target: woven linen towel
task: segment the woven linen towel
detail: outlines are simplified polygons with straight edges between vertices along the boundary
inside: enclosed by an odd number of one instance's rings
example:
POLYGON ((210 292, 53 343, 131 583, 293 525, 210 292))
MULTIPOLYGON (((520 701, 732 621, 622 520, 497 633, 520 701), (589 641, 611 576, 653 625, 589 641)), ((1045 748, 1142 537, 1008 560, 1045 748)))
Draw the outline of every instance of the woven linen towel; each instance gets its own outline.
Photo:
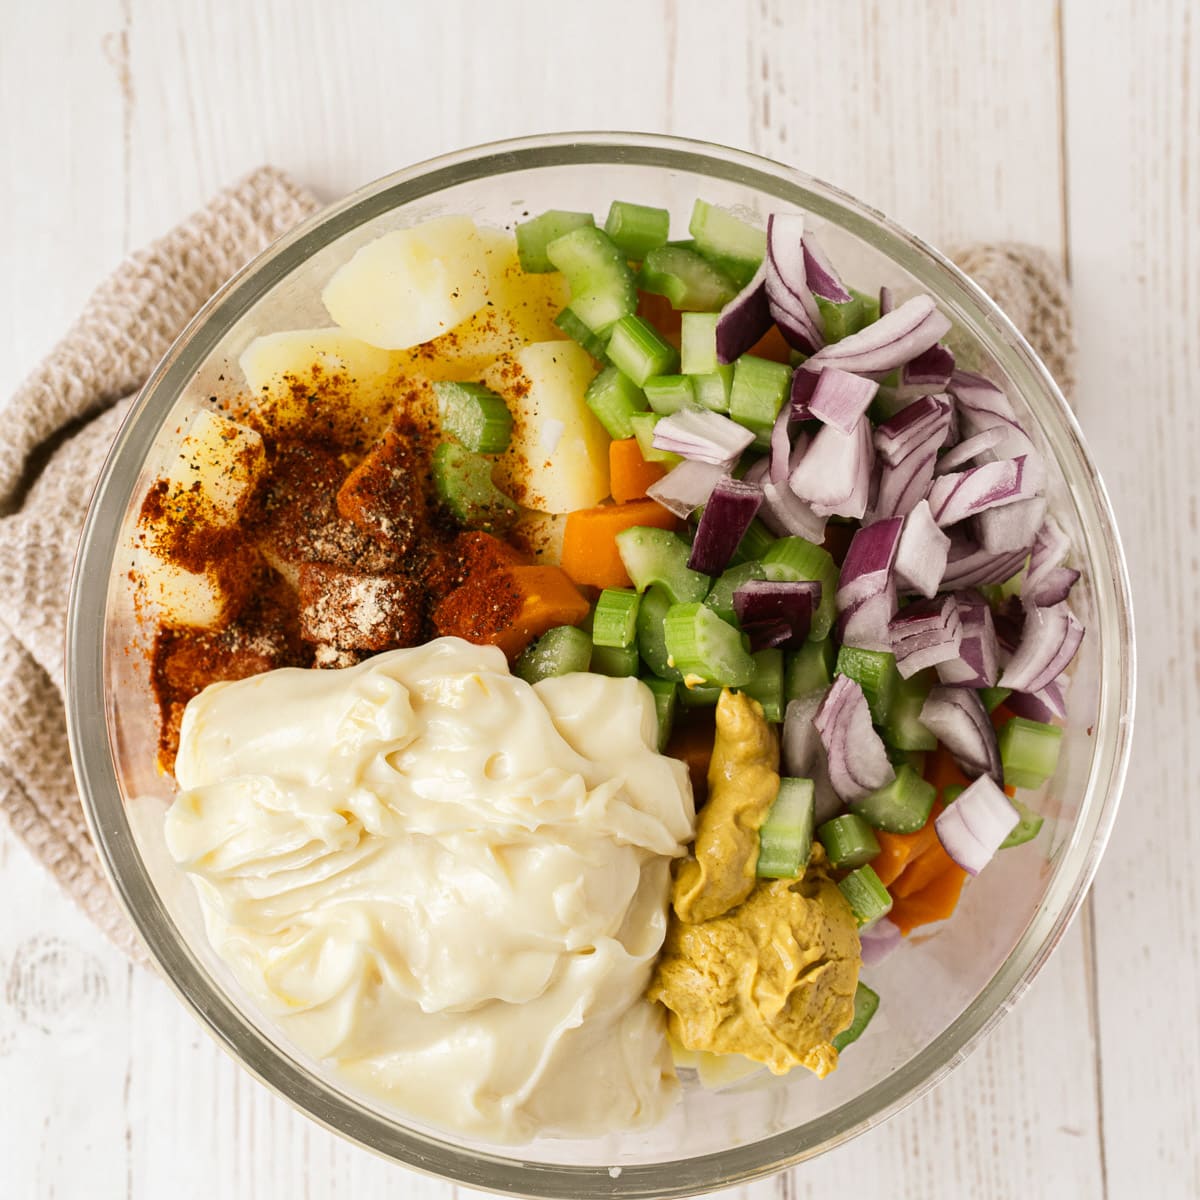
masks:
MULTIPOLYGON (((66 740, 62 685, 67 591, 78 536, 95 481, 132 396, 193 314, 235 270, 318 207, 316 200, 279 171, 263 167, 223 193, 165 237, 128 259, 92 296, 78 322, 5 406, 5 438, 0 441, 0 809, 19 836, 103 931, 132 956, 144 962, 144 951, 106 882, 89 839, 73 779, 66 740)), ((1065 278, 1047 254, 1032 247, 1011 244, 968 247, 958 259, 1028 335, 1064 388, 1070 384, 1073 349, 1065 278)))

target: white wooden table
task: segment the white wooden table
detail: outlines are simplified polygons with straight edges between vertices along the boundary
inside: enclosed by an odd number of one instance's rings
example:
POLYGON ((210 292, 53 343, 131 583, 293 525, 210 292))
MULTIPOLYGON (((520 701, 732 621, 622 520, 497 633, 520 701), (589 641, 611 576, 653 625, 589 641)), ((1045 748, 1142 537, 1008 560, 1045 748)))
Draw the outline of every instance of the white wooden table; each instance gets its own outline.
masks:
MULTIPOLYGON (((741 1189, 752 1198, 857 1195, 931 1197, 1200 1197, 1200 818, 1197 813, 1200 754, 1192 740, 1200 710, 1200 531, 1200 408, 1200 15, 1193 0, 607 0, 481 0, 71 1, 5 2, 0 47, 0 255, 7 301, 0 309, 0 396, 7 395, 117 261, 247 169, 270 160, 330 198, 391 169, 458 146, 543 129, 606 128, 675 132, 748 148, 796 165, 862 196, 938 245, 1005 237, 1042 244, 1065 261, 1076 288, 1081 353, 1078 410, 1121 520, 1139 608, 1140 728, 1123 809, 1091 899, 1029 996, 949 1082, 882 1128, 788 1176, 741 1189)), ((457 1191, 375 1159, 300 1118, 223 1056, 159 981, 127 964, 62 897, 8 831, 0 833, 0 1173, 3 1197, 422 1197, 447 1200, 457 1191)))

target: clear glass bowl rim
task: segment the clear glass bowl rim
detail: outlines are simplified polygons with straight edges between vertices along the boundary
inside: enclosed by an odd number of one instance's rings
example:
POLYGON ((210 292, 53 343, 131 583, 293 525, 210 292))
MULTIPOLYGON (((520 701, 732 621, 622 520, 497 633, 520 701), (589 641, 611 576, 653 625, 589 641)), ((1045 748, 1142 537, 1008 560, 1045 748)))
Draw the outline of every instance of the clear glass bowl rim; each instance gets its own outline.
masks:
POLYGON ((645 133, 581 132, 524 137, 472 147, 413 165, 360 188, 281 238, 229 280, 199 311, 154 370, 130 411, 105 464, 83 528, 69 598, 65 680, 69 737, 77 784, 91 832, 109 881, 164 977, 222 1046, 270 1088, 312 1119, 375 1152, 415 1169, 472 1187, 529 1196, 672 1197, 733 1186, 797 1164, 870 1129, 930 1089, 969 1053, 1030 985, 1083 901, 1112 827, 1128 761, 1133 715, 1135 668, 1130 592, 1124 558, 1108 497, 1071 411, 1049 373, 1019 332, 987 296, 942 255, 874 209, 829 184, 757 155, 699 141, 645 133), (538 166, 627 163, 692 172, 751 186, 832 220, 872 244, 971 318, 976 333, 1035 410, 1082 512, 1086 548, 1095 573, 1093 584, 1101 636, 1100 693, 1091 768, 1077 823, 1047 886, 1045 901, 1010 954, 970 1006, 936 1040, 895 1072, 839 1108, 781 1134, 707 1156, 625 1167, 614 1177, 606 1167, 540 1164, 469 1149, 401 1127, 343 1096, 265 1040, 205 974, 176 931, 151 882, 127 820, 106 718, 104 626, 110 574, 119 528, 141 463, 175 399, 232 322, 315 250, 384 211, 465 182, 538 166))

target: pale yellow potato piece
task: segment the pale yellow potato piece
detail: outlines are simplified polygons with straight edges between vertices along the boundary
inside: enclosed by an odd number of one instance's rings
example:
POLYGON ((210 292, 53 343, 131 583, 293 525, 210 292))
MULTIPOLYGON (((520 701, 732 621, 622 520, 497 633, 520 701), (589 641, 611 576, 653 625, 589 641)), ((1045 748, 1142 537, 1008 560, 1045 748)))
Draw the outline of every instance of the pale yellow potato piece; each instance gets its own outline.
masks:
POLYGON ((514 420, 511 448, 499 459, 496 475, 498 485, 523 506, 543 513, 560 514, 594 506, 610 494, 608 451, 610 439, 585 402, 584 394, 597 369, 594 360, 573 341, 550 341, 525 346, 509 359, 499 361, 484 373, 484 382, 505 397, 514 420))
POLYGON ((762 1064, 753 1061, 743 1055, 734 1053, 718 1055, 705 1051, 698 1051, 696 1067, 701 1084, 709 1090, 719 1090, 749 1077, 763 1070, 762 1064))
POLYGON ((193 572, 163 558, 148 548, 140 547, 136 550, 135 575, 142 581, 142 595, 173 624, 209 628, 219 625, 240 596, 235 596, 214 569, 201 573, 193 572))
POLYGON ((557 565, 561 563, 566 516, 562 514, 551 514, 527 510, 516 522, 510 538, 530 554, 538 565, 557 565))
POLYGON ((412 347, 448 332, 482 307, 488 299, 489 267, 486 246, 472 220, 463 216, 435 218, 409 229, 390 232, 363 246, 334 274, 322 293, 322 300, 333 321, 354 336, 376 347, 398 350, 412 347))
POLYGON ((199 506, 212 524, 222 527, 234 524, 242 514, 266 467, 266 455, 262 437, 255 430, 202 408, 193 415, 185 426, 177 454, 165 475, 172 492, 187 492, 198 482, 202 498, 199 506))

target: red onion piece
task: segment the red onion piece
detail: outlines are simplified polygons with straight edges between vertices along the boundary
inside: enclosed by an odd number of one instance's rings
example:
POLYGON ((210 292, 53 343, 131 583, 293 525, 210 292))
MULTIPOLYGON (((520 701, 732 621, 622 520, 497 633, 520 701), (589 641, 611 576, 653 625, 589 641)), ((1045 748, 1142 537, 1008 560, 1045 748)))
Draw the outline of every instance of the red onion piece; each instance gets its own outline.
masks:
POLYGON ((767 620, 742 624, 741 631, 748 640, 750 652, 755 653, 763 649, 788 646, 792 644, 792 629, 786 621, 780 620, 767 620))
POLYGON ((882 741, 872 726, 869 709, 860 685, 847 676, 838 675, 815 714, 814 722, 827 755, 831 784, 844 804, 859 799, 892 781, 895 775, 882 741))
POLYGON ((891 648, 890 622, 896 611, 896 594, 892 570, 903 522, 899 517, 861 527, 855 534, 848 549, 840 574, 837 596, 839 638, 845 644, 860 648, 888 652, 891 648))
POLYGON ((879 294, 879 308, 880 316, 886 315, 894 309, 894 299, 892 289, 885 285, 880 287, 879 294))
POLYGON ((1024 455, 1028 460, 1027 468, 1035 492, 1040 489, 1044 481, 1044 470, 1040 455, 1002 390, 984 376, 956 370, 947 389, 954 398, 962 438, 969 438, 990 429, 999 428, 1003 435, 991 451, 997 459, 1011 459, 1024 455))
POLYGON ((864 966, 874 965, 882 961, 903 944, 903 937, 898 926, 884 916, 860 931, 860 940, 862 961, 864 966))
POLYGON ((1015 715, 1046 723, 1051 723, 1056 720, 1066 720, 1065 685, 1065 676, 1048 684, 1037 692, 1014 691, 1005 699, 1005 704, 1015 715))
POLYGON ((942 527, 955 524, 987 509, 1031 498, 1034 494, 1025 475, 1025 456, 1014 459, 991 462, 959 472, 950 473, 935 480, 929 490, 928 498, 935 521, 942 527))
POLYGON ((862 416, 851 434, 844 434, 833 426, 825 425, 819 429, 789 480, 791 490, 803 500, 807 501, 818 516, 841 515, 861 520, 867 508, 874 452, 871 440, 870 420, 862 416))
POLYGON ((1084 628, 1064 601, 1044 608, 1031 604, 1025 606, 1026 614, 1021 641, 1000 678, 999 685, 1018 691, 1036 693, 1058 678, 1073 659, 1083 639, 1084 628))
POLYGON ((1027 577, 1022 586, 1022 599, 1038 607, 1048 607, 1061 603, 1066 600, 1081 574, 1077 569, 1061 567, 1054 567, 1043 573, 1039 581, 1031 587, 1027 577))
POLYGON ((975 516, 972 523, 977 540, 985 551, 996 553, 1019 551, 1025 552, 1032 546, 1037 530, 1045 516, 1047 504, 1044 496, 1035 496, 989 509, 975 516))
POLYGON ((965 534, 953 529, 950 534, 951 542, 946 569, 941 582, 941 590, 950 590, 962 587, 1001 583, 1012 577, 1023 565, 1027 556, 1025 550, 995 554, 986 551, 965 534))
POLYGON ((971 463, 982 454, 993 449, 1005 436, 1004 430, 997 425, 958 443, 939 457, 935 474, 942 475, 971 463))
POLYGON ((808 414, 848 435, 852 433, 859 420, 866 412, 879 388, 876 382, 834 367, 829 367, 819 372, 815 386, 807 404, 808 414))
POLYGON ((757 485, 727 477, 720 478, 713 487, 696 532, 688 562, 689 568, 714 577, 724 571, 763 501, 762 489, 757 485))
POLYGON ((808 420, 812 415, 809 408, 809 404, 816 389, 817 383, 822 373, 818 372, 804 371, 799 369, 793 372, 790 396, 791 417, 796 420, 808 420))
POLYGON ((899 389, 902 394, 927 394, 944 392, 954 370, 955 362, 953 353, 944 345, 937 343, 914 358, 902 368, 899 389))
POLYGON ((873 439, 880 457, 888 464, 895 465, 901 462, 916 448, 939 450, 944 442, 950 426, 952 406, 947 396, 929 395, 913 401, 875 429, 873 439))
POLYGON ((826 753, 819 734, 814 723, 814 718, 829 689, 822 689, 812 694, 790 701, 787 707, 781 735, 781 764, 787 776, 812 779, 814 786, 814 824, 818 825, 842 812, 844 806, 831 784, 826 753))
POLYGON ((935 821, 935 830, 947 854, 961 867, 973 876, 977 875, 992 858, 1010 832, 1015 828, 1021 817, 998 785, 986 776, 977 779, 959 795, 953 803, 939 814, 935 821))
POLYGON ((728 468, 754 440, 754 433, 719 413, 698 409, 682 409, 659 420, 655 426, 652 445, 656 448, 681 455, 685 458, 728 468))
POLYGON ((926 294, 911 299, 870 325, 832 345, 820 348, 810 361, 813 366, 835 365, 857 373, 887 373, 915 358, 937 343, 951 327, 949 320, 938 311, 933 300, 926 294))
POLYGON ((723 467, 700 461, 685 460, 676 465, 664 476, 649 487, 646 494, 680 518, 686 520, 697 508, 706 503, 715 485, 728 472, 723 467))
POLYGON ((772 321, 766 289, 766 269, 763 263, 750 281, 720 312, 715 331, 718 363, 728 364, 750 349, 770 328, 772 321))
POLYGON ((913 450, 900 464, 894 465, 882 462, 879 467, 870 518, 874 520, 905 516, 925 498, 932 481, 937 452, 929 450, 913 450))
POLYGON ((768 481, 762 483, 764 501, 759 516, 768 529, 777 536, 796 535, 818 544, 824 540, 827 521, 825 516, 817 516, 812 507, 796 495, 787 483, 775 484, 768 481))
POLYGON ((945 571, 951 540, 934 522, 927 499, 921 499, 905 516, 894 564, 894 577, 898 587, 932 598, 936 593, 945 571))
POLYGON ((842 282, 831 262, 811 232, 805 231, 802 237, 806 282, 812 294, 833 303, 846 303, 852 300, 852 295, 842 282))
MULTIPOLYGON (((792 455, 797 452, 797 447, 792 438, 793 415, 790 404, 785 403, 781 408, 772 428, 769 453, 769 477, 772 483, 785 483, 790 474, 792 455)), ((807 437, 802 432, 797 435, 800 455, 807 446, 807 437)))
POLYGON ((1079 571, 1061 566, 1070 548, 1069 540, 1053 518, 1046 518, 1034 541, 1021 593, 1023 600, 1044 607, 1059 603, 1065 599, 1080 576, 1079 571))
POLYGON ((814 612, 820 600, 821 586, 820 581, 785 581, 751 580, 740 585, 733 594, 733 607, 739 623, 748 633, 750 626, 771 622, 783 622, 789 631, 784 639, 770 644, 793 648, 800 647, 808 637, 814 612))
POLYGON ((803 239, 805 219, 797 214, 770 214, 767 224, 767 251, 763 266, 770 313, 788 342, 805 353, 812 353, 823 345, 823 323, 819 309, 808 285, 803 239))
POLYGON ((961 641, 958 655, 938 664, 937 671, 940 682, 947 685, 976 688, 995 686, 999 671, 999 648, 991 610, 983 596, 974 590, 964 590, 954 596, 961 624, 961 641))
POLYGON ((1002 783, 1002 769, 996 733, 985 708, 976 691, 967 688, 939 686, 931 690, 922 707, 919 720, 942 743, 968 777, 989 776, 997 783, 1002 783))
POLYGON ((909 604, 891 620, 889 627, 892 651, 895 656, 897 669, 903 678, 909 678, 921 671, 957 657, 961 646, 962 626, 958 605, 951 594, 936 599, 909 604))

